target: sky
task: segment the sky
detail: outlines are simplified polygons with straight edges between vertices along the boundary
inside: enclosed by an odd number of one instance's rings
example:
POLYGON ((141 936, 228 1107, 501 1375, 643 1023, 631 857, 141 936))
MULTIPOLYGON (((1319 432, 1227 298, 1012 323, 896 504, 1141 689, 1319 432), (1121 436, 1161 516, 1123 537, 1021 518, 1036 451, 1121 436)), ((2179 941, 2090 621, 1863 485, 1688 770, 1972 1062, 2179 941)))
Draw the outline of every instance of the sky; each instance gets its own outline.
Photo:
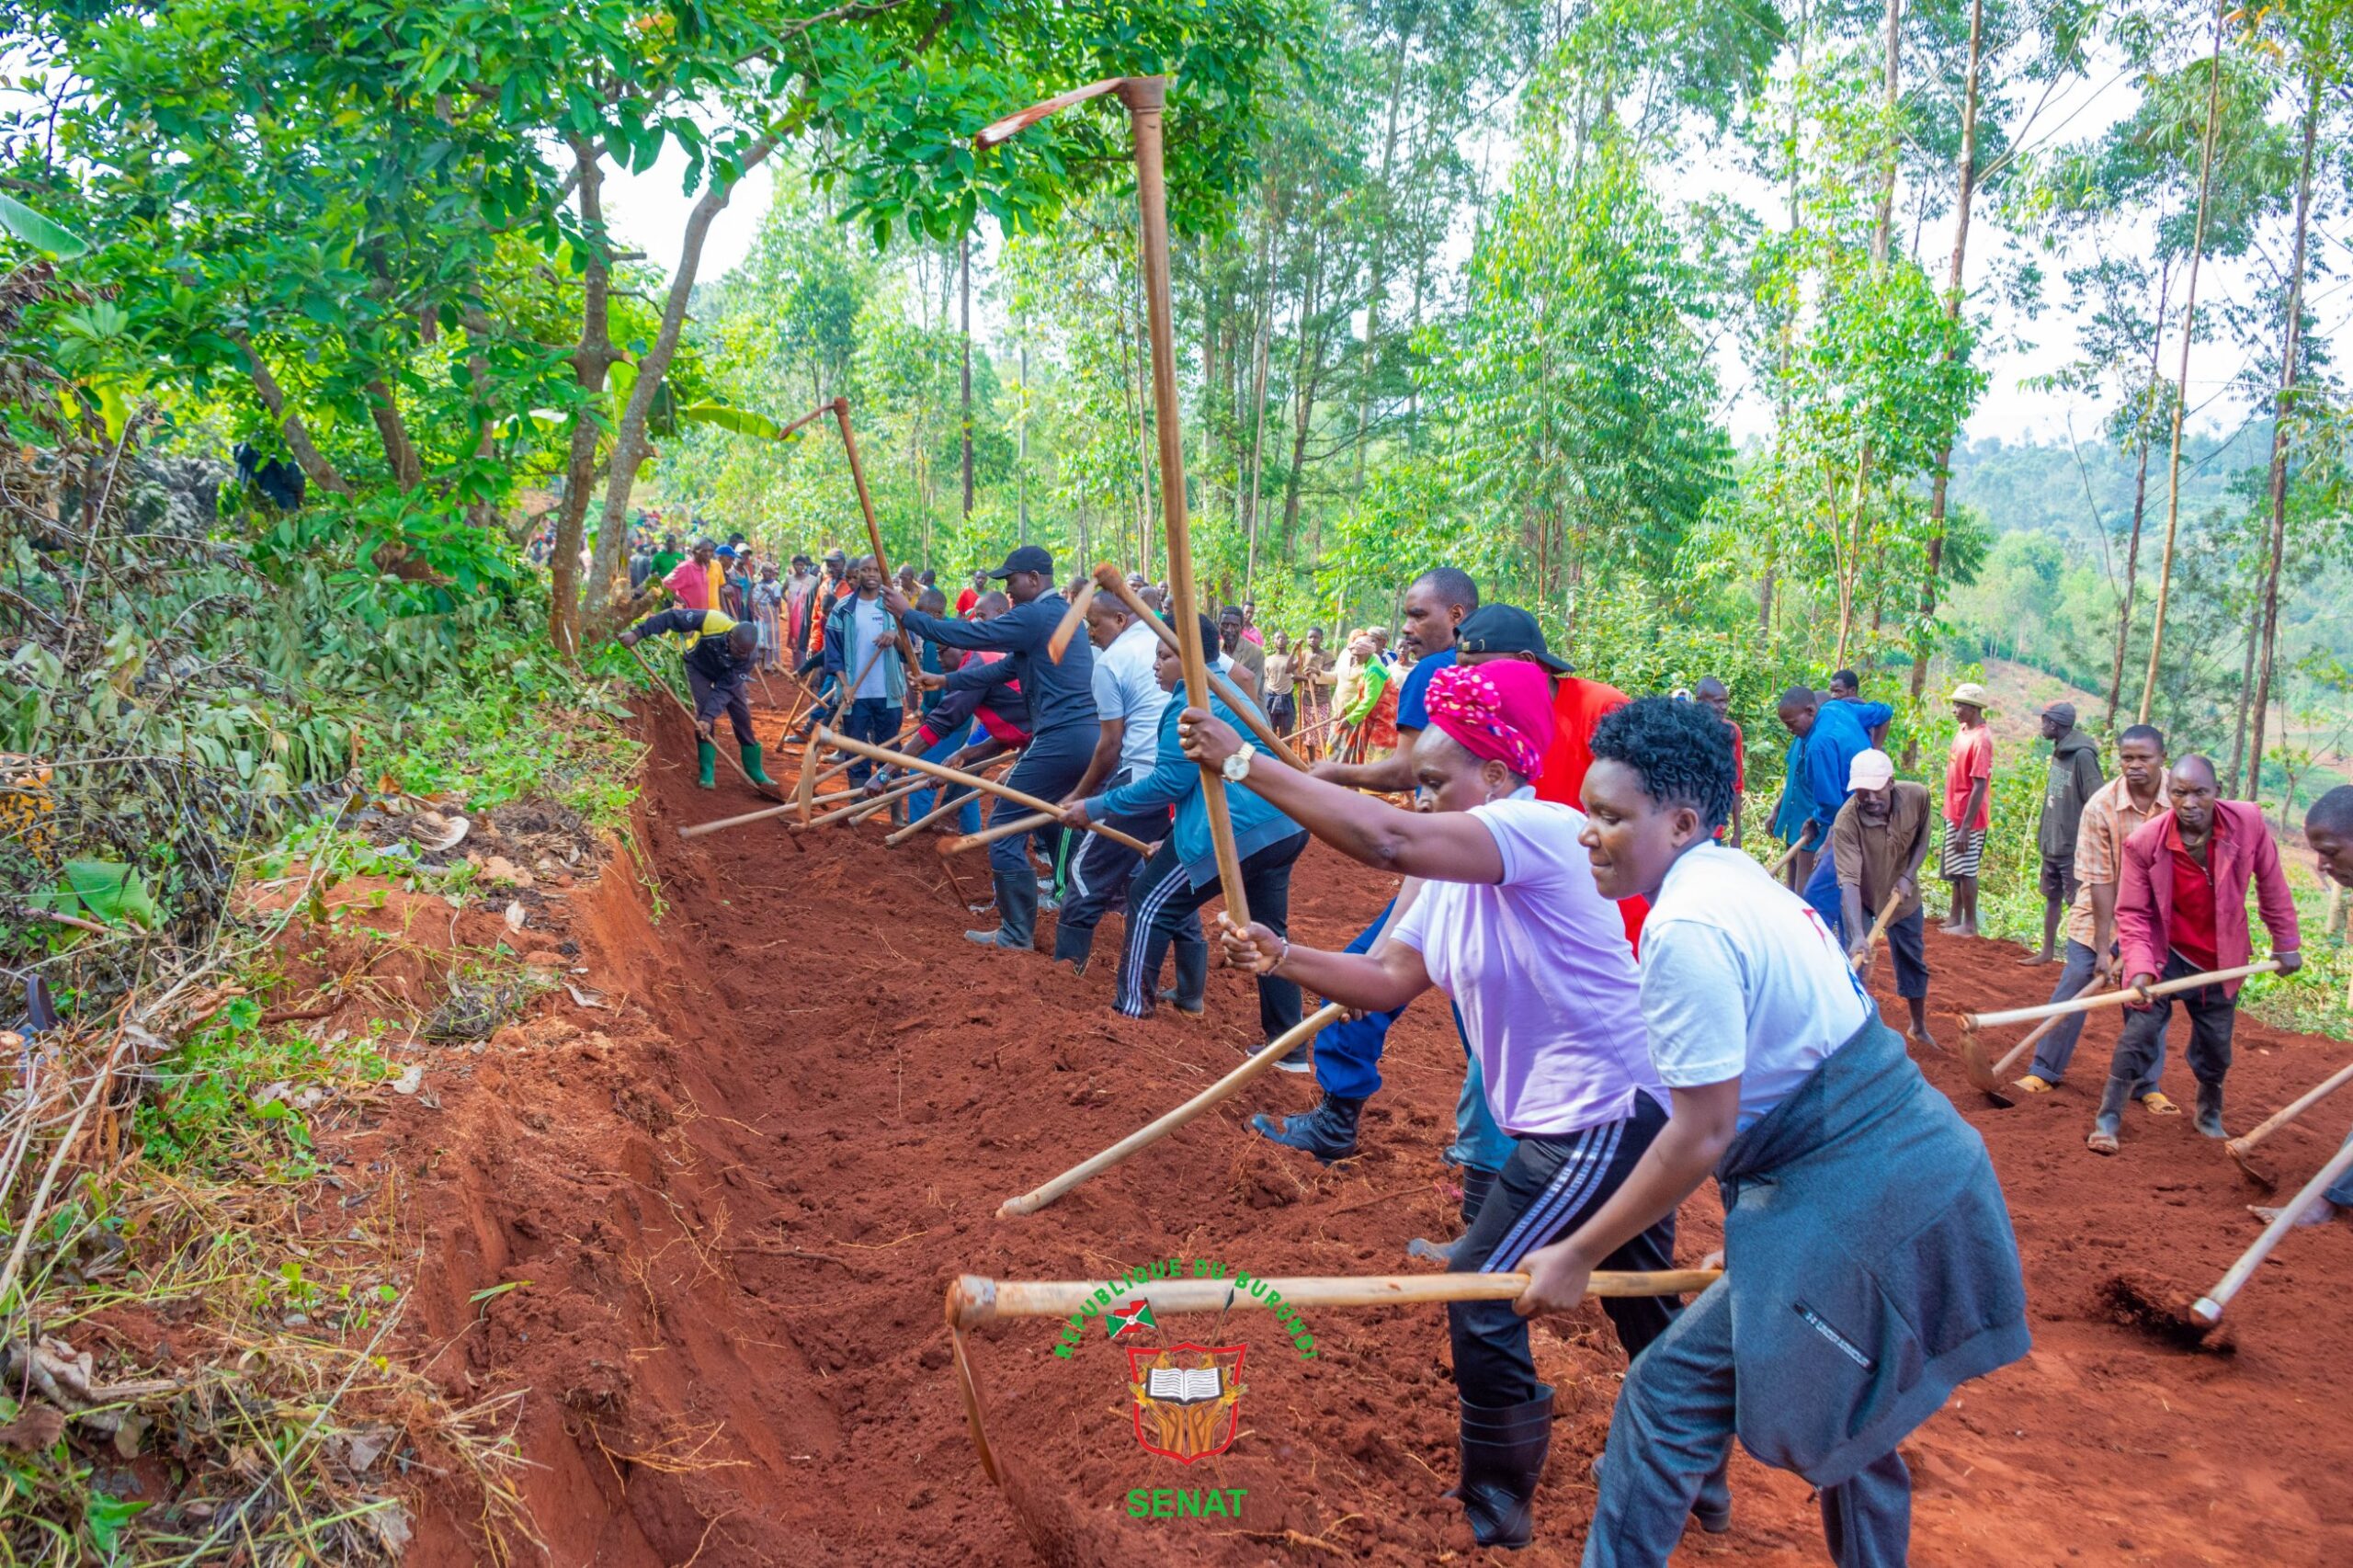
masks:
MULTIPOLYGON (((2081 394, 2037 390, 2022 383, 2062 368, 2078 354, 2067 308, 2063 272, 2082 256, 2048 255, 2003 227, 1991 202, 1980 199, 1973 212, 1967 275, 1972 309, 1990 318, 1979 354, 1990 383, 1964 427, 1971 438, 2056 443, 2095 437, 2105 410, 2081 394), (2032 256, 2043 272, 2040 311, 2029 317, 1991 297, 1995 260, 2032 256)), ((620 234, 668 274, 694 196, 681 188, 685 160, 674 148, 642 176, 612 171, 607 206, 620 234)), ((2047 149, 2089 139, 2132 109, 2137 94, 2128 73, 2106 62, 2042 102, 2022 140, 2029 148, 2047 149)), ((2251 409, 2231 381, 2244 356, 2202 338, 2190 371, 2190 426, 2228 432, 2246 418, 2251 409)), ((748 256, 774 187, 765 167, 755 172, 715 222, 706 243, 700 277, 707 281, 722 276, 748 256)), ((1781 198, 1740 167, 1728 148, 1701 153, 1677 167, 1669 197, 1685 202, 1725 193, 1767 215, 1781 210, 1781 198)), ((1768 433, 1772 411, 1749 387, 1750 373, 1729 341, 1718 352, 1718 371, 1726 394, 1725 416, 1736 441, 1768 433)), ((2201 319, 2210 326, 2228 303, 2257 302, 2265 288, 2250 267, 2208 260, 2200 278, 2201 319)), ((1942 283, 1951 245, 1950 217, 1922 227, 1918 252, 1931 277, 1942 283)), ((2344 328, 2353 299, 2316 279, 2313 289, 2324 337, 2344 328)), ((976 297, 975 325, 983 335, 996 335, 1005 324, 976 297)), ((2169 336, 2162 365, 2168 378, 2178 369, 2178 332, 2169 336)), ((1494 160, 1500 183, 1509 159, 1494 160)))

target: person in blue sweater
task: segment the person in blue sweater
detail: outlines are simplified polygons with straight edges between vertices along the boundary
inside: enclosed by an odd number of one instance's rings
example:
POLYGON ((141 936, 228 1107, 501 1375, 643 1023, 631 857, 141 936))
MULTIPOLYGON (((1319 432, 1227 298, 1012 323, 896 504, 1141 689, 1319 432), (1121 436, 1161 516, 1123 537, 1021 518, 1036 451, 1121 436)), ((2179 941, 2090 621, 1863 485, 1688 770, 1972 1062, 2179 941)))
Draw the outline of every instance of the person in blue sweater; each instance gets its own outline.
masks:
MULTIPOLYGON (((1896 1568, 1907 1560, 1912 1482, 1897 1447, 1963 1382, 2022 1358, 2029 1347, 2024 1283, 2007 1210, 1984 1142, 1914 1064, 1864 994, 1837 941, 1751 858, 1713 840, 1731 801, 1732 765, 1720 724, 1698 706, 1653 697, 1607 715, 1594 734, 1582 840, 1600 895, 1651 899, 1639 961, 1640 1007, 1650 1061, 1673 1102, 1669 1118, 1615 1191, 1563 1238, 1526 1256, 1522 1314, 1577 1310, 1599 1261, 1671 1215, 1711 1172, 1723 1196, 1724 1272, 1633 1358, 1617 1399, 1584 1549, 1583 1568, 1665 1568, 1703 1485, 1720 1469, 1734 1436, 1758 1461, 1795 1472, 1815 1486, 1831 1559, 1842 1568, 1896 1568)), ((1545 1423, 1528 1424, 1520 1465, 1530 1485, 1542 1470, 1545 1423)))
POLYGON ((1800 685, 1782 694, 1779 707, 1779 721, 1804 746, 1803 777, 1806 815, 1798 840, 1818 854, 1802 895, 1834 933, 1840 929, 1840 898, 1834 858, 1824 853, 1830 830, 1847 800, 1853 757, 1873 748, 1872 734, 1893 720, 1889 705, 1849 699, 1822 700, 1813 688, 1800 685))
MULTIPOLYGON (((1178 722, 1192 699, 1184 687, 1181 657, 1173 644, 1159 648, 1155 671, 1161 688, 1175 695, 1160 714, 1154 767, 1142 778, 1065 808, 1065 818, 1074 827, 1175 808, 1175 826, 1131 884, 1114 1005, 1126 1017, 1148 1017, 1154 1010, 1158 972, 1173 941, 1193 926, 1199 907, 1221 890, 1200 767, 1185 756, 1178 740, 1178 722)), ((1223 788, 1240 865, 1243 888, 1252 920, 1280 937, 1287 935, 1291 868, 1308 843, 1306 831, 1239 782, 1225 782, 1223 788)), ((1302 1017, 1302 992, 1295 982, 1263 973, 1257 980, 1262 1028, 1269 1040, 1298 1025, 1302 1017)), ((1178 1004, 1199 1006, 1206 982, 1206 947, 1178 967, 1178 1004)), ((1243 724, 1223 700, 1210 693, 1209 710, 1230 724, 1243 724)), ((1217 626, 1201 616, 1202 647, 1216 645, 1217 626)), ((1291 1053, 1303 1058, 1308 1049, 1303 1042, 1291 1053)), ((1243 776, 1250 758, 1237 757, 1243 776)), ((1238 774, 1230 762, 1226 778, 1238 774)))
MULTIPOLYGON (((1012 789, 1049 801, 1061 801, 1084 776, 1101 733, 1093 687, 1094 650, 1086 638, 1074 638, 1058 663, 1047 646, 1068 605, 1055 588, 1052 558, 1041 546, 1017 547, 990 576, 1002 582, 1012 608, 1004 615, 976 623, 917 612, 895 585, 883 586, 882 602, 908 633, 953 648, 1006 653, 1004 679, 1017 680, 1028 702, 1031 739, 1005 782, 1012 789)), ((994 931, 967 931, 966 937, 976 943, 1027 951, 1034 949, 1040 891, 1027 855, 1029 840, 1038 836, 1050 861, 1059 829, 1050 826, 1036 833, 1007 835, 988 846, 1000 926, 994 931)), ((1029 810, 1000 797, 991 813, 992 825, 1029 814, 1029 810)))

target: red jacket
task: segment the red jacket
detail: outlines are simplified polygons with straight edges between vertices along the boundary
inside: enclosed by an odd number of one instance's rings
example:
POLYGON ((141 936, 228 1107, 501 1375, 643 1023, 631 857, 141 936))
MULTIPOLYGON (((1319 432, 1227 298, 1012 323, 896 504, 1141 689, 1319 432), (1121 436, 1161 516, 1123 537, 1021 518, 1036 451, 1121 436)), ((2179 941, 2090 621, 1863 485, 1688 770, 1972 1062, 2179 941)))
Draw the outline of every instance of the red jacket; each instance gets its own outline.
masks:
MULTIPOLYGON (((2209 852, 2215 888, 2215 941, 2218 964, 2226 969, 2246 965, 2253 959, 2245 898, 2250 881, 2256 885, 2262 919, 2270 935, 2273 956, 2300 952, 2300 929, 2292 897, 2276 846, 2256 807, 2239 802, 2216 801, 2215 833, 2209 852)), ((2164 973, 2169 947, 2168 928, 2173 910, 2173 857, 2166 841, 2176 818, 2168 810, 2152 818, 2124 841, 2115 918, 2124 975, 2164 973)), ((2226 994, 2235 996, 2239 982, 2226 983, 2226 994)))

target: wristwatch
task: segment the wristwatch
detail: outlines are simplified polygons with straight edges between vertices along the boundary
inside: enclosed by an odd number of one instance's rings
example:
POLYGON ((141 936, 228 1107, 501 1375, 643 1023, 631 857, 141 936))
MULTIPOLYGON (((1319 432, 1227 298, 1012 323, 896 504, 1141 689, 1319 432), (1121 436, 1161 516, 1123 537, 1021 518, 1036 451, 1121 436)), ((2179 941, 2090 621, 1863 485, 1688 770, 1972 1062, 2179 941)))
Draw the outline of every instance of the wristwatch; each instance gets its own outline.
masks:
POLYGON ((1241 783, 1245 779, 1256 753, 1255 746, 1245 742, 1239 749, 1226 759, 1222 767, 1222 777, 1227 782, 1241 783))

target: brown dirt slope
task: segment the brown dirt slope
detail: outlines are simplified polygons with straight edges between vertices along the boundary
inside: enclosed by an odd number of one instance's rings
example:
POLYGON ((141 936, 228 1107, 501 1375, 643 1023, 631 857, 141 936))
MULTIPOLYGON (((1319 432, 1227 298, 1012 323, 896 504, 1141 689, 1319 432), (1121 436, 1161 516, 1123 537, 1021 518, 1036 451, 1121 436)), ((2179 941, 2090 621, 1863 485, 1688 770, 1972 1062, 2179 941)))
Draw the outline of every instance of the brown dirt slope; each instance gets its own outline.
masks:
MULTIPOLYGON (((378 1150, 402 1171, 423 1260, 415 1355, 462 1396, 522 1391, 529 1499, 556 1563, 1094 1563, 1165 1551, 1206 1563, 1433 1562, 1477 1557, 1453 1504, 1453 1396, 1438 1309, 1309 1312, 1317 1358, 1292 1355, 1265 1312, 1165 1321, 1162 1338, 1249 1345, 1239 1439, 1190 1467, 1142 1452, 1132 1435, 1122 1355, 1093 1324, 1071 1359, 1054 1358, 1055 1324, 1019 1322, 972 1336, 1007 1489, 986 1483, 964 1435, 939 1303, 953 1275, 1097 1279, 1167 1256, 1216 1258, 1264 1274, 1403 1271, 1405 1237, 1450 1234, 1441 1164, 1462 1059, 1444 1008, 1425 999, 1398 1028, 1359 1160, 1325 1171, 1251 1137, 1248 1112, 1305 1106, 1309 1083, 1279 1075, 1034 1218, 997 1221, 995 1206, 1184 1098, 1236 1061, 1256 1015, 1239 977, 1215 973, 1207 1022, 1117 1020, 1106 1006, 1112 936, 1086 981, 962 942, 967 914, 927 846, 881 851, 879 827, 817 831, 801 847, 769 824, 683 845, 674 828, 746 808, 743 787, 692 790, 683 722, 659 713, 641 825, 667 912, 655 925, 625 858, 557 910, 604 1006, 545 998, 427 1104, 396 1107, 378 1150), (1130 1519, 1130 1488, 1245 1488, 1239 1518, 1130 1519)), ((2211 1282, 2255 1233, 2233 1165, 2187 1124, 2133 1114, 2123 1155, 2100 1162, 2082 1153, 2087 1085, 2001 1112, 1985 1106, 1943 1056, 1924 1064, 1989 1139, 2028 1256, 2038 1347, 2028 1361, 1968 1388, 1905 1446, 1918 1485, 1913 1551, 1918 1563, 2322 1564, 2353 1562, 2353 1371, 2343 1281, 2353 1273, 2353 1226, 2296 1236, 2234 1306, 2235 1355, 2184 1354, 2113 1322, 2097 1296, 2103 1279, 2137 1267, 2191 1289, 2211 1282)), ((1621 1361, 1605 1323, 1591 1308, 1535 1331, 1561 1414, 1530 1566, 1575 1562, 1621 1361)), ((1797 1564, 1824 1560, 1807 1487, 1739 1458, 1734 1532, 1688 1542, 1681 1562, 1797 1564)), ((2051 971, 2019 969, 2013 948, 1931 937, 1938 1028, 1958 1038, 1947 1008, 2041 1001, 2051 971)), ((2231 1122, 2243 1129, 2346 1056, 2345 1046, 2244 1026, 2231 1122)), ((1386 896, 1378 879, 1319 848, 1301 862, 1293 907, 1302 940, 1337 944, 1386 896)), ((460 1495, 426 1508, 415 1557, 437 1565, 487 1554, 460 1495)), ((2282 1170, 2311 1170, 2342 1112, 2275 1145, 2282 1170)), ((1715 1214, 1704 1195, 1686 1213, 1685 1261, 1714 1244, 1715 1214)), ((2113 1019, 2089 1030, 2086 1063, 2103 1060, 2113 1019)))

